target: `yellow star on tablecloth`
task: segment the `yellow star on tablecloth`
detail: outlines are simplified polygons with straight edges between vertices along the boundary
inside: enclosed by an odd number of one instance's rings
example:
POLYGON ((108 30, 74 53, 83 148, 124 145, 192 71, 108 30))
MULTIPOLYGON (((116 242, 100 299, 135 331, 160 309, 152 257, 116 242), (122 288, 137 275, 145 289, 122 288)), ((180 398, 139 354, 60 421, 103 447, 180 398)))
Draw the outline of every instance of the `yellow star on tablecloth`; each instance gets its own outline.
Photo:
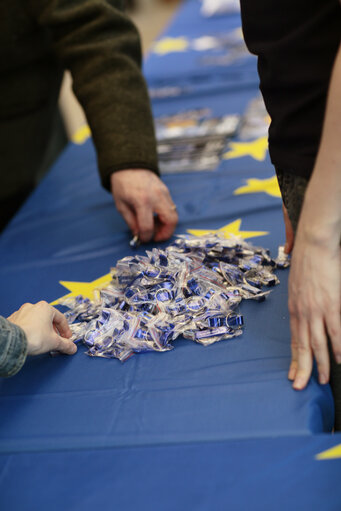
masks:
POLYGON ((90 127, 86 124, 77 129, 73 134, 71 138, 72 142, 78 145, 82 145, 87 139, 91 137, 91 134, 90 127))
POLYGON ((325 460, 341 458, 341 444, 339 444, 317 455, 316 458, 318 460, 325 460))
POLYGON ((184 37, 178 37, 174 38, 170 37, 166 37, 158 41, 154 44, 153 49, 154 53, 156 53, 160 55, 164 55, 168 53, 178 52, 182 52, 188 49, 189 45, 189 41, 184 37))
POLYGON ((240 228, 242 220, 238 219, 216 230, 209 230, 191 229, 187 230, 188 233, 197 236, 206 235, 211 233, 216 234, 224 234, 225 238, 230 238, 232 235, 238 237, 245 238, 243 239, 262 236, 269 234, 267 231, 241 231, 240 228))
POLYGON ((276 175, 272 177, 267 179, 261 179, 251 178, 246 180, 247 185, 237 188, 234 192, 235 195, 254 193, 264 192, 272 196, 277 197, 281 197, 281 194, 276 175))
POLYGON ((79 295, 94 300, 95 298, 94 291, 101 288, 105 287, 111 282, 112 278, 111 273, 109 273, 91 282, 84 282, 62 281, 58 282, 63 286, 71 292, 65 295, 51 303, 51 305, 55 305, 59 303, 63 300, 70 297, 75 297, 79 295))
POLYGON ((265 137, 261 137, 249 142, 230 142, 229 145, 230 150, 223 155, 223 159, 231 159, 238 158, 246 156, 250 156, 255 159, 259 161, 265 160, 268 148, 268 139, 265 135, 265 137))

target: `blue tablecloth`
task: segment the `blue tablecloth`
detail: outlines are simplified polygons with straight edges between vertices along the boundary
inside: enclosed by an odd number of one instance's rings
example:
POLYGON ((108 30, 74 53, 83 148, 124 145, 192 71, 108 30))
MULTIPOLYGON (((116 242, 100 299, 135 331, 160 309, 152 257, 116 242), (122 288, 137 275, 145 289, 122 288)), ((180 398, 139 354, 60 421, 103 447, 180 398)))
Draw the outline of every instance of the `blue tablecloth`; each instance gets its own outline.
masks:
MULTIPOLYGON (((51 358, 47 355, 29 360, 21 372, 14 378, 0 381, 0 404, 2 412, 0 427, 0 451, 11 451, 151 444, 229 439, 272 435, 305 434, 331 430, 333 411, 329 386, 320 387, 314 377, 305 391, 294 393, 286 377, 290 356, 286 282, 288 271, 279 274, 282 282, 264 303, 244 303, 241 308, 245 316, 245 332, 241 338, 221 342, 206 348, 185 340, 176 340, 173 352, 137 355, 123 364, 116 360, 94 359, 84 355, 82 347, 76 356, 51 358)), ((91 281, 106 273, 119 258, 131 253, 128 243, 129 234, 112 205, 110 196, 100 188, 95 169, 95 153, 89 140, 83 147, 70 146, 49 175, 12 223, 1 239, 1 310, 7 313, 19 306, 22 301, 52 300, 68 292, 58 281, 91 281)), ((180 222, 177 231, 184 232, 190 228, 215 229, 241 218, 241 230, 270 232, 267 236, 256 237, 254 241, 270 247, 274 251, 283 238, 280 199, 263 193, 240 196, 232 194, 250 172, 240 170, 233 172, 223 170, 219 172, 196 175, 168 176, 166 181, 179 208, 180 222)), ((145 247, 140 247, 137 252, 142 253, 145 247)))
MULTIPOLYGON (((83 347, 72 357, 46 355, 28 360, 22 371, 14 378, 0 381, 0 493, 5 509, 10 509, 9 502, 20 503, 21 495, 27 495, 28 509, 34 509, 32 502, 45 504, 50 492, 60 490, 60 500, 48 505, 52 509, 88 509, 96 502, 109 509, 111 500, 122 504, 117 509, 132 509, 141 494, 150 505, 163 484, 164 492, 159 509, 193 509, 189 503, 194 499, 196 509, 225 509, 221 502, 233 502, 233 509, 245 509, 244 503, 254 495, 266 503, 276 490, 284 502, 293 503, 291 493, 283 495, 280 483, 283 476, 291 492, 298 489, 295 466, 297 448, 305 460, 305 445, 310 456, 320 441, 301 437, 332 430, 333 404, 329 386, 318 386, 315 372, 307 388, 301 392, 294 392, 286 377, 290 359, 290 337, 287 307, 287 270, 279 273, 281 283, 264 303, 242 303, 246 327, 242 337, 204 347, 182 339, 175 341, 173 351, 162 354, 154 353, 134 356, 125 363, 85 356, 83 347), (23 482, 23 493, 15 494, 12 478, 23 482), (83 478, 89 483, 79 491, 71 492, 83 478), (273 441, 265 438, 296 436, 301 438, 273 441), (257 452, 247 473, 248 453, 257 452), (198 459, 207 460, 208 471, 204 478, 205 465, 195 463, 198 459), (264 470, 258 475, 256 459, 260 461, 264 470), (44 476, 50 469, 54 471, 54 480, 44 476), (130 491, 136 478, 139 491, 130 491), (267 482, 270 487, 269 497, 263 492, 267 482)), ((100 187, 93 143, 89 140, 81 146, 70 145, 0 238, 0 312, 7 315, 26 301, 53 300, 69 292, 59 281, 90 282, 107 273, 117 260, 132 253, 128 243, 131 235, 113 206, 111 196, 100 187)), ((226 154, 216 171, 171 175, 164 178, 178 207, 180 219, 177 234, 192 229, 219 229, 229 224, 247 234, 253 243, 269 247, 274 256, 284 239, 280 198, 270 185, 275 174, 261 141, 236 141, 240 150, 227 143, 226 154), (241 194, 235 194, 251 179, 258 179, 259 186, 241 194)), ((187 109, 210 107, 213 114, 242 113, 251 99, 257 96, 255 61, 249 59, 239 86, 234 73, 230 76, 224 71, 205 84, 203 69, 197 72, 197 86, 178 97, 154 100, 154 115, 172 114, 187 109)), ((164 37, 222 33, 225 25, 237 26, 236 16, 205 20, 199 16, 199 1, 187 0, 164 37)), ((152 87, 162 58, 166 58, 169 75, 176 77, 176 63, 182 59, 152 54, 145 68, 152 87)), ((316 507, 314 499, 304 494, 311 478, 320 478, 322 465, 315 465, 307 477, 301 474, 304 483, 298 501, 310 509, 339 509, 332 504, 330 508, 316 507)), ((334 482, 333 470, 324 473, 320 491, 323 498, 334 482)), ((185 78, 180 65, 179 81, 193 82, 193 70, 190 66, 185 78)), ((151 245, 135 249, 140 254, 151 245)), ((320 447, 330 441, 324 437, 320 447)))
POLYGON ((103 511, 158 510, 167 511, 246 511, 291 510, 328 511, 339 511, 341 502, 340 470, 341 459, 317 460, 315 456, 341 442, 339 436, 291 437, 166 446, 62 452, 20 453, 0 457, 0 501, 2 509, 10 511, 22 509, 26 511, 48 510, 89 511, 97 509, 103 511))

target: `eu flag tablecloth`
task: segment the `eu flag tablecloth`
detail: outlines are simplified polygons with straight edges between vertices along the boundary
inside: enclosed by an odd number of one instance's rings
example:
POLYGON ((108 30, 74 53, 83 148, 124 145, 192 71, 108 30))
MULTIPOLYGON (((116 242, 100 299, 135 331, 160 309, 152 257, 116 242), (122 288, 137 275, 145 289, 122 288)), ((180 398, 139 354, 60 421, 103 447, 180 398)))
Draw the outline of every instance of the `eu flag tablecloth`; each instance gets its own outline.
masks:
POLYGON ((317 435, 310 437, 290 437, 240 440, 232 441, 133 448, 116 448, 67 452, 47 452, 0 455, 0 501, 3 509, 33 511, 47 509, 54 511, 66 510, 71 511, 100 509, 104 511, 120 510, 205 511, 269 511, 305 510, 314 511, 340 511, 341 491, 339 477, 341 464, 340 453, 340 435, 317 435))
MULTIPOLYGON (((333 419, 332 397, 328 386, 318 386, 315 374, 304 392, 294 392, 286 377, 290 359, 290 338, 287 305, 287 271, 279 273, 281 283, 264 303, 243 303, 242 308, 246 325, 242 338, 221 342, 205 348, 182 339, 176 341, 174 350, 164 354, 152 353, 134 357, 123 364, 115 360, 92 359, 85 355, 82 347, 74 357, 51 357, 47 355, 28 360, 22 371, 14 378, 0 381, 0 453, 109 447, 166 445, 273 436, 304 435, 331 430, 333 419)), ((43 299, 51 302, 63 295, 92 287, 121 258, 132 253, 128 243, 130 236, 123 221, 113 207, 111 197, 100 187, 93 144, 90 139, 81 145, 70 145, 47 177, 33 194, 0 239, 0 312, 5 316, 26 301, 34 302, 43 299)), ((216 171, 170 175, 164 178, 178 207, 180 219, 177 232, 214 230, 242 235, 250 241, 270 248, 273 256, 284 239, 279 191, 269 159, 265 136, 248 140, 236 139, 228 141, 216 171)), ((153 53, 146 66, 146 73, 151 87, 168 73, 170 80, 197 84, 178 96, 154 101, 153 109, 156 116, 204 107, 216 114, 242 113, 252 99, 257 96, 255 61, 249 58, 219 73, 209 86, 203 78, 209 71, 196 67, 193 52, 189 52, 184 68, 170 55, 153 53)), ((192 38, 223 31, 225 22, 230 30, 235 30, 241 21, 235 16, 197 22, 199 2, 187 1, 165 36, 192 38)), ((150 245, 136 250, 141 254, 150 245)))

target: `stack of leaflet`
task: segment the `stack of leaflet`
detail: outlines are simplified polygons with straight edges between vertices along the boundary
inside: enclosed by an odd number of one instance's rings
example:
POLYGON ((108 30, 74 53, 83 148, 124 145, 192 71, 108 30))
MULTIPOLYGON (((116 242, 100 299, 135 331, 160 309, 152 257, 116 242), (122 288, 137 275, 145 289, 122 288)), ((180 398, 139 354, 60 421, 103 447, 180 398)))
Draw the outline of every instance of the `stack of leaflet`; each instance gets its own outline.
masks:
POLYGON ((215 170, 219 164, 222 153, 226 145, 226 141, 236 135, 240 121, 240 115, 234 114, 217 117, 213 117, 210 109, 198 109, 185 111, 171 116, 164 116, 156 119, 156 134, 158 142, 158 152, 161 173, 170 173, 195 171, 215 170))
POLYGON ((241 26, 239 2, 231 1, 213 1, 187 0, 169 30, 154 43, 144 69, 148 84, 154 114, 160 169, 163 174, 175 174, 189 172, 219 171, 231 165, 226 157, 231 143, 242 141, 252 141, 259 137, 266 137, 269 123, 269 119, 258 91, 258 78, 255 58, 248 51, 244 41, 241 26))

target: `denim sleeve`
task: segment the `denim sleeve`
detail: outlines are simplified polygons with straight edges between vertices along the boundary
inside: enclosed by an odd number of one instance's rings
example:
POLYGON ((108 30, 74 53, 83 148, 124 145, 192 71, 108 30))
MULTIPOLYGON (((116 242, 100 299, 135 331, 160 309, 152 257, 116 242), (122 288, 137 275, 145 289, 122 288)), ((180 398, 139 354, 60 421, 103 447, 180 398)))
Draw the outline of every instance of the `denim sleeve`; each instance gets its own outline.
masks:
POLYGON ((27 352, 27 340, 24 331, 18 326, 0 316, 0 377, 9 377, 15 375, 21 368, 26 360, 27 352))

